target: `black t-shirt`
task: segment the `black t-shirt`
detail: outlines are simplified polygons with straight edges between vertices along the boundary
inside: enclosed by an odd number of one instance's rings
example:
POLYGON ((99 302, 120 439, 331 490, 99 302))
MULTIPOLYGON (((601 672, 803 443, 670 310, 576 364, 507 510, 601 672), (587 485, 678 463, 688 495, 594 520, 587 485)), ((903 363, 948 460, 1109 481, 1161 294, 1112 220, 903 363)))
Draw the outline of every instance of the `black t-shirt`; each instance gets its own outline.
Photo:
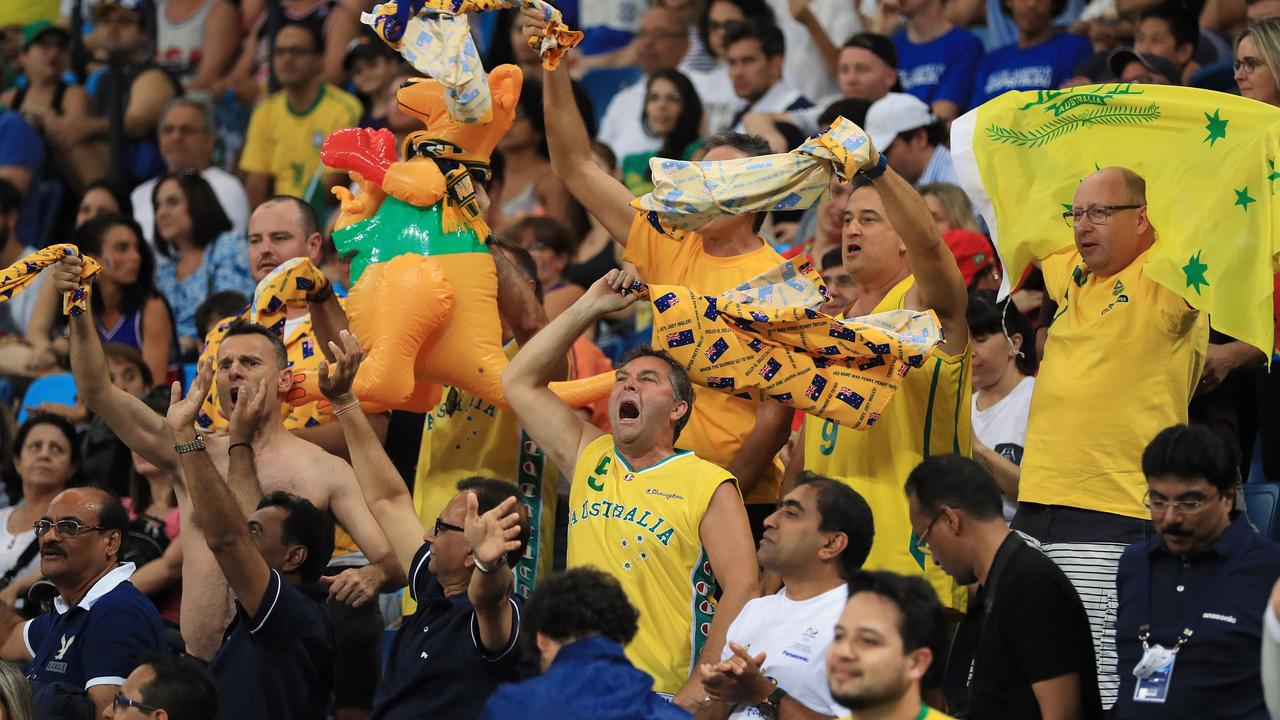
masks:
POLYGON ((323 604, 326 594, 319 585, 291 586, 277 571, 271 570, 269 583, 256 616, 250 618, 237 603, 237 614, 210 666, 218 687, 219 717, 225 720, 247 720, 254 718, 323 719, 327 715, 332 690, 335 651, 333 634, 323 604))
POLYGON ((951 707, 961 709, 958 717, 999 720, 1037 719, 1042 717, 1031 684, 1073 673, 1080 679, 1082 718, 1089 720, 1102 718, 1091 629, 1083 605, 1067 577, 1048 557, 1022 540, 1016 532, 1010 532, 998 551, 985 585, 980 587, 968 614, 957 630, 955 642, 948 661, 944 684, 951 707))

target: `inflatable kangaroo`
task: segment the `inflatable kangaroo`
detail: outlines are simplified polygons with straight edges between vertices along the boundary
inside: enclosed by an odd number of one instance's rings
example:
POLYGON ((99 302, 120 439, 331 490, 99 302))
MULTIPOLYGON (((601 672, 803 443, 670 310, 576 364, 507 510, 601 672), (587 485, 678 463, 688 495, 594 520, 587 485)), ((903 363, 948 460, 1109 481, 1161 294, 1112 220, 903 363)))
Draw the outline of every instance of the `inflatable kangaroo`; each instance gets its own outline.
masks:
MULTIPOLYGON (((523 76, 517 66, 503 64, 488 75, 494 111, 490 123, 465 125, 453 119, 446 108, 444 86, 432 79, 414 79, 396 91, 399 109, 419 119, 426 128, 405 138, 403 160, 398 159, 392 134, 386 130, 346 129, 331 133, 320 152, 325 165, 347 171, 360 190, 355 196, 346 187, 333 188, 342 205, 333 236, 339 253, 355 253, 351 268, 353 286, 346 304, 352 330, 358 335, 368 356, 356 377, 355 392, 370 407, 427 411, 439 404, 442 385, 447 384, 472 393, 495 405, 506 407, 499 379, 506 364, 497 309, 497 274, 486 243, 490 234, 476 198, 470 173, 487 174, 490 153, 512 125, 523 76)), ((584 405, 609 393, 611 373, 579 381, 552 384, 552 389, 570 405, 584 405)))

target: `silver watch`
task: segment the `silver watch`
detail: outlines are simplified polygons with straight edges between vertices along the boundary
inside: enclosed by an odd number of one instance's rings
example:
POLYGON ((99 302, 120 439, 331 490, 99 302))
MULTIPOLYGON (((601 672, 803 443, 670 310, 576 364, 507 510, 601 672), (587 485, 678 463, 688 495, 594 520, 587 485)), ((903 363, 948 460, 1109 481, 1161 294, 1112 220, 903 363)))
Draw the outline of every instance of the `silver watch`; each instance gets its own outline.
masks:
POLYGON ((185 443, 175 443, 174 448, 175 452, 180 455, 192 452, 205 450, 206 448, 203 438, 200 434, 197 434, 195 440, 185 443))

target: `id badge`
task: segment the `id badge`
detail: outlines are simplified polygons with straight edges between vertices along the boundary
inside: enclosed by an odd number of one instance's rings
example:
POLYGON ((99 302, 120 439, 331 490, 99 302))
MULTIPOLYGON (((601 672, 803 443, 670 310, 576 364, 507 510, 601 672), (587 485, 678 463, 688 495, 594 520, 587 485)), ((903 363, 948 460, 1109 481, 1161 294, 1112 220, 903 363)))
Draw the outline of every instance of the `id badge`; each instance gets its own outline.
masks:
POLYGON ((1176 659, 1176 652, 1158 645, 1149 648, 1133 672, 1137 678, 1134 694, 1134 701, 1148 703, 1164 703, 1168 695, 1172 673, 1176 659), (1143 671, 1140 675, 1139 670, 1143 671))

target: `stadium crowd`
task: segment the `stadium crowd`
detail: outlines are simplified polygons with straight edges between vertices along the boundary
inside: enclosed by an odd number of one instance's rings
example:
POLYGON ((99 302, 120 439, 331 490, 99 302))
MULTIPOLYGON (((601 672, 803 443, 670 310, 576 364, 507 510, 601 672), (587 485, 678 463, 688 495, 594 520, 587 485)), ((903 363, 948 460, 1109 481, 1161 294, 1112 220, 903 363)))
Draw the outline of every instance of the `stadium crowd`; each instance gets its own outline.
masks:
POLYGON ((541 30, 541 15, 516 9, 473 15, 472 34, 488 70, 508 62, 524 70, 516 117, 477 183, 497 277, 508 409, 454 387, 427 413, 366 411, 351 388, 366 353, 346 322, 352 264, 331 239, 344 175, 321 162, 321 143, 338 128, 387 129, 399 144, 421 125, 395 98, 414 70, 360 21, 374 0, 22 0, 0 6, 0 268, 61 242, 78 246, 0 304, 0 431, 6 463, 0 509, 0 719, 470 718, 927 719, 1280 718, 1280 543, 1280 374, 1259 349, 1229 336, 1142 270, 1159 237, 1146 208, 1157 187, 1129 168, 1104 166, 1081 180, 1064 214, 1076 246, 1008 279, 983 217, 960 185, 948 128, 958 117, 1009 90, 1049 90, 1109 82, 1192 86, 1280 107, 1280 0, 556 0, 567 24, 586 33, 558 70, 545 70, 526 38, 541 30), (829 315, 852 318, 898 309, 933 311, 946 339, 903 383, 882 418, 867 430, 693 385, 681 364, 650 344, 654 311, 629 290, 635 280, 719 295, 801 254, 822 271, 829 315), (865 129, 879 155, 811 208, 720 216, 673 242, 631 204, 654 187, 651 158, 726 161, 788 151, 841 116, 865 129), (249 308, 259 283, 291 259, 308 258, 328 282, 277 326, 260 326, 249 308), (571 409, 547 384, 616 370, 608 401, 571 409), (62 313, 90 260, 99 264, 84 314, 62 313), (317 376, 323 402, 290 403, 296 375, 317 376))

